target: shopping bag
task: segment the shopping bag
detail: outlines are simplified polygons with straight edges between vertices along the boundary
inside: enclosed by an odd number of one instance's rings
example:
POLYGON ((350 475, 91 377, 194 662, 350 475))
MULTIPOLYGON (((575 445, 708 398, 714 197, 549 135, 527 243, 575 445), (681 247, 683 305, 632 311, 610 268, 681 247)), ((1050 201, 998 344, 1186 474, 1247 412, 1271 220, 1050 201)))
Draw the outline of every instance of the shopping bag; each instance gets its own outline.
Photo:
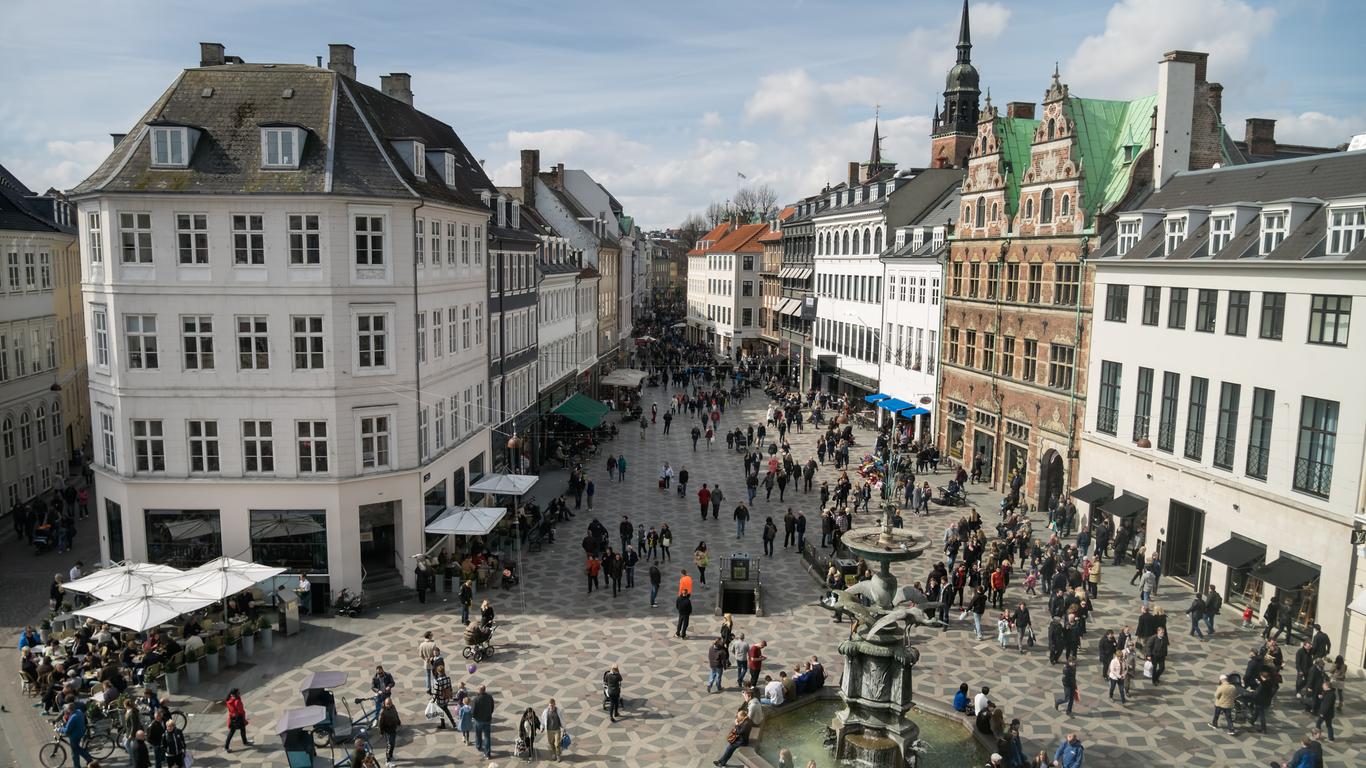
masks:
POLYGON ((570 747, 572 740, 570 735, 567 731, 563 731, 560 740, 560 749, 564 750, 570 747))
POLYGON ((429 701, 424 710, 424 717, 428 720, 432 720, 440 718, 442 715, 441 710, 434 699, 429 701))

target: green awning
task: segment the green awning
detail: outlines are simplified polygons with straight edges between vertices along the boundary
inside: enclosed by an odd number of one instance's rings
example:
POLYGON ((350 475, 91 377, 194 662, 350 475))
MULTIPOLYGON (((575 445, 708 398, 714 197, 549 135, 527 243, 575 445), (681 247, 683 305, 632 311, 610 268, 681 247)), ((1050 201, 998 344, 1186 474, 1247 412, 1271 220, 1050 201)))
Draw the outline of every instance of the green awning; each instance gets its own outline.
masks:
POLYGON ((570 419, 590 429, 599 426, 609 410, 608 406, 583 394, 575 394, 554 409, 553 412, 570 419))

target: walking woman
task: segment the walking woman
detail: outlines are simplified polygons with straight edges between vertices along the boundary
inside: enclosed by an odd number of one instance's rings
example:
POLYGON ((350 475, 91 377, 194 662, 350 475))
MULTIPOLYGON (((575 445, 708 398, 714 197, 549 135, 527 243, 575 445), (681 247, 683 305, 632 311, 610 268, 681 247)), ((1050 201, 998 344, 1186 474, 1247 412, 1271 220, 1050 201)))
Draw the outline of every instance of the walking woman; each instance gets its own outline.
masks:
POLYGON ((251 746, 251 742, 247 739, 246 728, 248 723, 244 705, 238 688, 232 688, 225 700, 227 715, 228 733, 224 748, 225 752, 230 752, 230 746, 234 733, 240 733, 242 743, 246 746, 251 746))
POLYGON ((617 459, 615 455, 609 454, 606 465, 609 476, 609 481, 614 481, 617 470, 617 459))
POLYGON ((398 730, 401 724, 401 720, 397 709, 394 705, 392 698, 385 698, 378 719, 379 732, 386 738, 386 765, 393 765, 398 730))
POLYGON ((526 749, 522 757, 529 760, 535 759, 537 754, 536 745, 536 737, 542 729, 542 722, 532 708, 526 707, 519 724, 519 736, 526 749))
POLYGON ((659 545, 661 552, 660 561, 671 561, 671 555, 670 548, 673 542, 672 532, 667 523, 663 523, 659 531, 659 545))
POLYGON ((705 541, 700 541, 694 552, 693 559, 699 573, 700 580, 703 585, 707 583, 705 578, 707 565, 709 564, 709 557, 705 541))
POLYGON ((447 674, 444 662, 440 662, 433 668, 433 683, 432 700, 441 711, 443 716, 438 725, 438 729, 445 729, 448 721, 454 727, 456 722, 449 709, 449 703, 453 697, 452 682, 447 674))

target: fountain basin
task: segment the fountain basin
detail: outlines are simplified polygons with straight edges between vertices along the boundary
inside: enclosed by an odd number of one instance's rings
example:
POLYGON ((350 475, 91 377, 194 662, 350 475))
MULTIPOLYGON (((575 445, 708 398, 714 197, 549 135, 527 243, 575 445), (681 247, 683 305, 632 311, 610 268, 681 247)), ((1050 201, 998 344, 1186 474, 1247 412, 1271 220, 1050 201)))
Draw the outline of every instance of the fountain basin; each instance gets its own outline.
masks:
MULTIPOLYGON (((745 764, 757 768, 770 768, 777 765, 779 750, 784 747, 792 751, 795 766, 805 766, 808 760, 814 760, 819 768, 841 768, 854 763, 835 761, 830 750, 824 744, 826 730, 841 707, 837 689, 828 688, 808 697, 804 697, 766 717, 752 742, 755 760, 745 758, 745 764)), ((960 719, 944 717, 917 708, 908 717, 919 727, 919 740, 929 746, 916 768, 960 768, 985 764, 989 754, 960 719)))

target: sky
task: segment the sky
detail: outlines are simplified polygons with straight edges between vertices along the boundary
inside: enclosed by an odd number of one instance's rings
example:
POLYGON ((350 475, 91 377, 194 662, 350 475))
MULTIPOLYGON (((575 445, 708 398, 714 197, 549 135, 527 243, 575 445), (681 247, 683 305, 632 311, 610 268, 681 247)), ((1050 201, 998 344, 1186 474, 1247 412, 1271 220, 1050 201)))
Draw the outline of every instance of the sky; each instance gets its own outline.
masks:
MULTIPOLYGON (((126 132, 185 66, 197 66, 199 41, 220 42, 248 62, 311 63, 335 41, 355 45, 360 80, 377 86, 381 73, 410 72, 417 107, 451 124, 498 184, 518 184, 518 149, 539 148, 543 167, 558 162, 590 172, 645 229, 673 226, 711 202, 727 200, 742 184, 767 183, 788 203, 845 177, 847 161, 868 159, 875 111, 880 113, 884 157, 904 168, 928 164, 930 120, 955 52, 961 0, 506 0, 377 3, 352 0, 86 1, 0 0, 0 72, 0 161, 33 189, 71 188, 94 169, 112 148, 108 134, 126 132)), ((1154 92, 1160 54, 1178 48, 1210 52, 1209 78, 1224 84, 1224 123, 1238 139, 1246 117, 1274 117, 1281 141, 1337 145, 1366 130, 1366 55, 1357 36, 1366 23, 1366 2, 1345 0, 971 0, 973 60, 995 104, 1041 100, 1056 63, 1075 96, 1122 99, 1154 92)))

